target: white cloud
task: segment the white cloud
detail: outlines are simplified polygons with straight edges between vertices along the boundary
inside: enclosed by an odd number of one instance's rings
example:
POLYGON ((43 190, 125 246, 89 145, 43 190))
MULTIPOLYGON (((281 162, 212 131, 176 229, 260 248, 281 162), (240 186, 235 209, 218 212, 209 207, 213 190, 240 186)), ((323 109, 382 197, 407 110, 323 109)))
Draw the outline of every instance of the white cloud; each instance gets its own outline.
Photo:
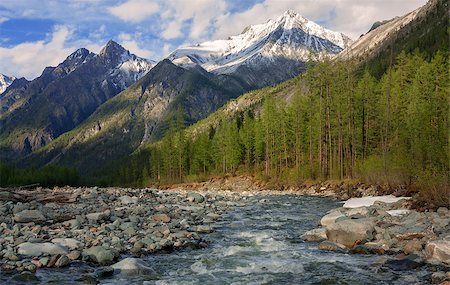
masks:
POLYGON ((167 40, 174 39, 175 39, 181 36, 182 36, 181 28, 182 24, 182 22, 174 20, 167 25, 165 29, 161 34, 164 39, 169 39, 167 40))
POLYGON ((164 57, 170 56, 169 55, 173 50, 173 46, 170 44, 166 44, 168 43, 164 44, 162 51, 164 57))
POLYGON ((231 35, 240 33, 246 26, 258 23, 262 23, 270 19, 276 18, 288 9, 292 9, 309 19, 318 22, 322 22, 326 23, 327 28, 344 33, 351 37, 356 38, 361 34, 366 32, 375 21, 388 19, 402 15, 426 3, 426 0, 374 0, 370 1, 352 0, 324 0, 320 1, 312 0, 285 0, 281 1, 277 0, 267 0, 257 4, 245 11, 233 14, 227 13, 218 17, 216 25, 217 28, 213 38, 225 38, 231 35))
POLYGON ((67 56, 79 48, 84 47, 97 54, 103 46, 88 39, 80 39, 76 40, 72 39, 74 30, 67 26, 62 25, 60 26, 55 26, 51 34, 47 35, 46 39, 33 42, 25 42, 8 48, 0 47, 0 72, 9 75, 17 77, 25 77, 28 79, 32 79, 40 75, 45 67, 50 66, 56 66, 67 58, 67 56))
MULTIPOLYGON (((170 40, 186 36, 183 32, 183 28, 188 28, 188 36, 193 39, 200 39, 208 36, 208 31, 213 25, 218 16, 225 13, 227 5, 225 0, 197 0, 193 1, 177 0, 168 0, 159 2, 160 11, 159 15, 162 21, 162 26, 161 37, 165 39, 170 40)), ((137 22, 147 20, 140 16, 139 19, 133 19, 137 22)), ((130 0, 123 5, 129 4, 137 0, 130 0)))
POLYGON ((2 16, 0 16, 0 24, 9 20, 9 18, 2 16))
POLYGON ((122 20, 126 22, 138 23, 159 11, 159 5, 153 1, 149 0, 128 0, 128 1, 120 5, 108 8, 109 12, 122 20))
POLYGON ((63 61, 73 49, 65 46, 65 43, 71 34, 71 30, 66 26, 56 26, 48 41, 25 42, 10 48, 4 48, 0 47, 0 70, 7 75, 19 76, 23 76, 31 79, 39 75, 46 66, 54 66, 63 61))

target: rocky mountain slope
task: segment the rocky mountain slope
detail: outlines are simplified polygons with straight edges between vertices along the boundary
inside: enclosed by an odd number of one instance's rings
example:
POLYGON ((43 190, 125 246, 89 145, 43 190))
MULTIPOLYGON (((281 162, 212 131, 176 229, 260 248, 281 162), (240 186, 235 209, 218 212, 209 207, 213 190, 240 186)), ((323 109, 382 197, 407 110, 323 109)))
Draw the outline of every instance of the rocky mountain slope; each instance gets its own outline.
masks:
POLYGON ((326 56, 337 54, 351 43, 351 39, 341 33, 330 31, 303 17, 294 11, 289 10, 275 20, 270 20, 266 23, 247 27, 242 33, 224 40, 209 41, 193 46, 183 47, 173 52, 168 58, 174 63, 183 67, 201 66, 206 70, 215 74, 224 74, 233 75, 243 79, 250 85, 259 88, 289 79, 301 72, 305 67, 305 63, 311 59, 320 59, 326 56))
MULTIPOLYGON (((381 25, 371 29, 370 31, 352 44, 344 51, 337 55, 334 60, 345 60, 349 57, 345 53, 351 53, 351 57, 358 57, 371 70, 377 71, 382 67, 385 72, 387 65, 379 65, 381 61, 386 59, 386 54, 389 54, 390 43, 398 47, 393 55, 395 61, 395 54, 399 53, 403 50, 411 52, 417 49, 418 51, 426 54, 435 52, 435 48, 449 49, 441 45, 448 37, 443 37, 440 33, 446 33, 446 27, 443 23, 447 20, 446 16, 448 13, 448 1, 442 0, 430 0, 427 4, 401 17, 398 17, 392 20, 380 22, 381 25), (372 48, 373 56, 364 52, 371 49, 368 47, 372 48), (410 46, 415 46, 415 49, 409 49, 410 46), (410 31, 414 28, 415 32, 410 31)), ((203 132, 211 127, 215 127, 222 121, 235 119, 237 115, 252 110, 259 111, 265 98, 272 95, 277 100, 289 101, 295 92, 302 87, 302 81, 297 77, 272 87, 269 87, 247 93, 229 102, 217 111, 206 118, 191 126, 186 130, 188 134, 194 136, 199 133, 203 132)))
POLYGON ((100 105, 132 84, 151 69, 153 62, 138 57, 132 54, 117 43, 110 41, 97 55, 83 48, 76 51, 63 62, 56 67, 46 67, 41 76, 30 82, 22 81, 11 85, 1 96, 2 109, 0 115, 0 123, 2 127, 0 131, 0 145, 2 158, 16 158, 36 150, 45 145, 63 133, 72 129, 94 112, 100 105))
POLYGON ((90 161, 110 161, 132 153, 142 145, 160 138, 167 126, 167 119, 172 116, 180 105, 185 113, 185 124, 190 125, 204 118, 230 100, 250 90, 286 80, 300 73, 311 56, 317 59, 340 52, 350 41, 349 37, 325 29, 292 11, 288 11, 277 19, 261 25, 250 26, 240 35, 224 41, 208 42, 192 48, 183 48, 176 51, 166 60, 162 61, 137 83, 104 104, 82 124, 32 156, 31 160, 38 164, 57 163, 68 165, 75 165, 86 170, 90 161))
POLYGON ((388 20, 376 22, 369 31, 351 44, 343 51, 335 56, 335 59, 342 60, 353 58, 365 62, 370 61, 371 68, 371 72, 376 75, 381 74, 387 67, 389 63, 391 55, 390 51, 391 47, 393 51, 392 57, 394 57, 403 50, 407 52, 413 52, 416 48, 429 56, 439 49, 448 49, 448 31, 447 33, 449 4, 447 0, 429 0, 425 5, 404 15, 388 20))
POLYGON ((28 158, 28 163, 44 164, 51 163, 74 166, 85 171, 93 171, 98 169, 100 165, 106 165, 113 160, 130 154, 142 145, 159 138, 168 125, 168 121, 180 106, 185 112, 185 124, 191 124, 205 117, 216 110, 226 102, 244 92, 239 81, 232 77, 226 75, 218 77, 205 71, 189 70, 176 66, 167 59, 160 62, 136 83, 98 108, 95 113, 78 127, 60 137, 28 158), (97 161, 94 166, 91 161, 97 161))
POLYGON ((0 73, 0 94, 4 92, 8 86, 12 84, 12 83, 16 78, 12 76, 8 76, 0 73))

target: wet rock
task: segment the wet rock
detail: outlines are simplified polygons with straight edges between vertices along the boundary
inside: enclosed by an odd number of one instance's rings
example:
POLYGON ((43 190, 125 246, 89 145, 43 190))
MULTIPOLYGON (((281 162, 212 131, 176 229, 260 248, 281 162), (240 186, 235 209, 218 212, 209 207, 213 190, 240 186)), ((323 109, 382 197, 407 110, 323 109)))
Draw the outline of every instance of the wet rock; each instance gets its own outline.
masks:
POLYGON ((67 253, 67 257, 71 260, 78 260, 81 256, 81 252, 77 250, 73 251, 68 254, 67 253))
POLYGON ((57 261, 61 256, 62 255, 59 254, 51 256, 47 265, 47 267, 54 267, 57 261))
POLYGON ((33 222, 37 223, 45 221, 46 219, 42 213, 38 210, 24 210, 20 212, 19 212, 14 215, 14 220, 19 223, 24 223, 33 222))
POLYGON ((106 278, 110 277, 114 275, 114 268, 110 267, 112 266, 106 266, 108 267, 103 267, 97 270, 96 269, 95 276, 97 278, 106 278))
POLYGON ((145 262, 139 259, 135 258, 127 258, 117 263, 112 265, 111 267, 118 271, 122 273, 129 274, 144 274, 155 273, 155 271, 151 268, 146 265, 145 262))
POLYGON ((386 262, 387 267, 392 270, 395 271, 403 271, 412 270, 423 266, 425 262, 415 260, 414 257, 406 257, 408 258, 396 259, 391 259, 386 262))
POLYGON ((51 243, 32 243, 27 242, 20 244, 18 247, 18 253, 24 255, 35 256, 39 256, 43 254, 51 254, 49 255, 58 254, 65 254, 67 253, 67 249, 61 246, 51 243))
POLYGON ((446 273, 442 271, 437 271, 439 272, 434 272, 431 276, 431 280, 433 284, 441 284, 441 283, 446 281, 450 281, 450 274, 446 274, 446 273))
POLYGON ((389 246, 385 244, 377 242, 368 242, 364 244, 364 247, 367 248, 370 254, 384 254, 388 249, 389 251, 389 246))
POLYGON ((13 276, 10 280, 10 281, 15 282, 30 282, 35 283, 33 282, 38 282, 39 280, 34 273, 28 272, 23 272, 13 276))
POLYGON ((152 220, 156 221, 160 221, 165 223, 169 223, 171 220, 171 218, 166 214, 156 214, 152 216, 152 220))
POLYGON ((320 250, 335 251, 346 251, 346 247, 344 245, 329 241, 324 241, 319 244, 319 248, 320 250))
POLYGON ((99 282, 95 277, 88 275, 84 275, 86 276, 82 276, 79 278, 75 279, 75 281, 80 282, 83 284, 95 285, 99 283, 99 282))
POLYGON ((426 256, 429 261, 435 261, 442 262, 448 264, 450 264, 450 241, 444 240, 439 240, 430 242, 426 245, 425 252, 426 250, 426 256))
POLYGON ((209 233, 213 232, 213 229, 209 226, 204 225, 200 225, 196 227, 196 231, 199 233, 209 233))
POLYGON ((327 239, 326 230, 326 228, 318 228, 306 232, 302 235, 302 239, 303 239, 306 241, 322 241, 327 239))
POLYGON ((82 254, 84 258, 101 265, 107 265, 112 264, 113 261, 118 257, 119 253, 115 250, 114 249, 103 246, 95 246, 88 249, 83 250, 82 254))
POLYGON ((49 263, 50 259, 47 257, 42 257, 44 258, 40 258, 39 261, 39 263, 43 266, 41 267, 46 267, 49 263))
POLYGON ((346 220, 336 223, 328 225, 326 229, 326 232, 328 240, 342 244, 351 249, 355 244, 372 240, 373 236, 374 228, 375 225, 372 219, 359 219, 357 220, 346 220))
POLYGON ((332 224, 335 223, 336 219, 343 217, 345 217, 346 216, 339 211, 334 211, 322 217, 321 221, 320 219, 320 224, 323 226, 327 226, 332 224))
POLYGON ((406 244, 403 249, 404 253, 409 254, 417 253, 423 249, 423 243, 422 241, 417 239, 412 239, 414 240, 409 240, 406 244))
POLYGON ((56 267, 65 267, 69 265, 70 263, 70 259, 65 255, 63 255, 56 261, 55 266, 56 267))

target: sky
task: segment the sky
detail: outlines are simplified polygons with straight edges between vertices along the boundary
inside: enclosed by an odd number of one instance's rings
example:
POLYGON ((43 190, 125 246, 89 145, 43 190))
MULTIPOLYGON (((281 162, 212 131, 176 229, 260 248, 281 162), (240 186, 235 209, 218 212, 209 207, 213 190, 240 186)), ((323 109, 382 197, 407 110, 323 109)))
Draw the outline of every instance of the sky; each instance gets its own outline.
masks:
POLYGON ((388 19, 405 14, 425 4, 427 0, 43 0, 1 0, 0 5, 0 73, 7 75, 32 79, 40 75, 46 66, 56 66, 78 48, 84 47, 97 54, 110 38, 119 43, 136 55, 158 61, 166 57, 177 47, 194 44, 209 40, 222 39, 241 33, 247 25, 263 23, 270 19, 275 19, 288 9, 293 9, 305 17, 329 29, 343 33, 354 39, 367 31, 375 21, 388 19))

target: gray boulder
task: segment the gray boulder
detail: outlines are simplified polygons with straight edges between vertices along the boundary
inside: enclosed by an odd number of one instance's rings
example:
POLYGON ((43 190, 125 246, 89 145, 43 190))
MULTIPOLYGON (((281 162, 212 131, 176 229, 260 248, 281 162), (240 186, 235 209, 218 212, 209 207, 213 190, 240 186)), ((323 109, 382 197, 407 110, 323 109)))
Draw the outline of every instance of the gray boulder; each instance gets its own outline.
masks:
POLYGON ((345 215, 339 211, 332 211, 332 212, 322 217, 320 224, 323 226, 327 226, 332 224, 336 222, 336 219, 343 217, 345 217, 345 215))
POLYGON ((115 269, 113 270, 117 270, 121 273, 130 274, 142 274, 155 273, 155 271, 151 268, 146 265, 142 260, 135 258, 126 258, 115 264, 114 263, 111 267, 115 269))
POLYGON ((322 241, 327 239, 326 230, 326 228, 316 228, 318 229, 313 229, 304 233, 302 236, 302 238, 306 241, 322 241))
POLYGON ((82 254, 84 258, 93 262, 97 263, 101 265, 107 265, 112 264, 115 259, 119 256, 119 253, 115 250, 114 249, 102 246, 95 246, 88 249, 83 250, 82 254))
POLYGON ((203 195, 202 195, 198 193, 192 192, 188 194, 188 200, 192 202, 199 203, 201 203, 205 201, 205 199, 203 195))
POLYGON ((84 244, 81 242, 75 239, 71 238, 54 238, 56 239, 52 239, 52 243, 65 247, 69 248, 71 250, 79 249, 79 248, 83 247, 84 244))
POLYGON ((351 249, 355 244, 363 242, 370 241, 373 239, 373 233, 375 229, 375 225, 372 219, 358 219, 354 220, 344 220, 327 226, 326 232, 328 240, 342 244, 351 249))
POLYGON ((67 249, 59 245, 58 245, 51 243, 45 242, 47 243, 32 243, 27 242, 20 244, 18 247, 18 253, 21 254, 31 256, 39 256, 43 254, 57 255, 58 254, 67 254, 67 249))

